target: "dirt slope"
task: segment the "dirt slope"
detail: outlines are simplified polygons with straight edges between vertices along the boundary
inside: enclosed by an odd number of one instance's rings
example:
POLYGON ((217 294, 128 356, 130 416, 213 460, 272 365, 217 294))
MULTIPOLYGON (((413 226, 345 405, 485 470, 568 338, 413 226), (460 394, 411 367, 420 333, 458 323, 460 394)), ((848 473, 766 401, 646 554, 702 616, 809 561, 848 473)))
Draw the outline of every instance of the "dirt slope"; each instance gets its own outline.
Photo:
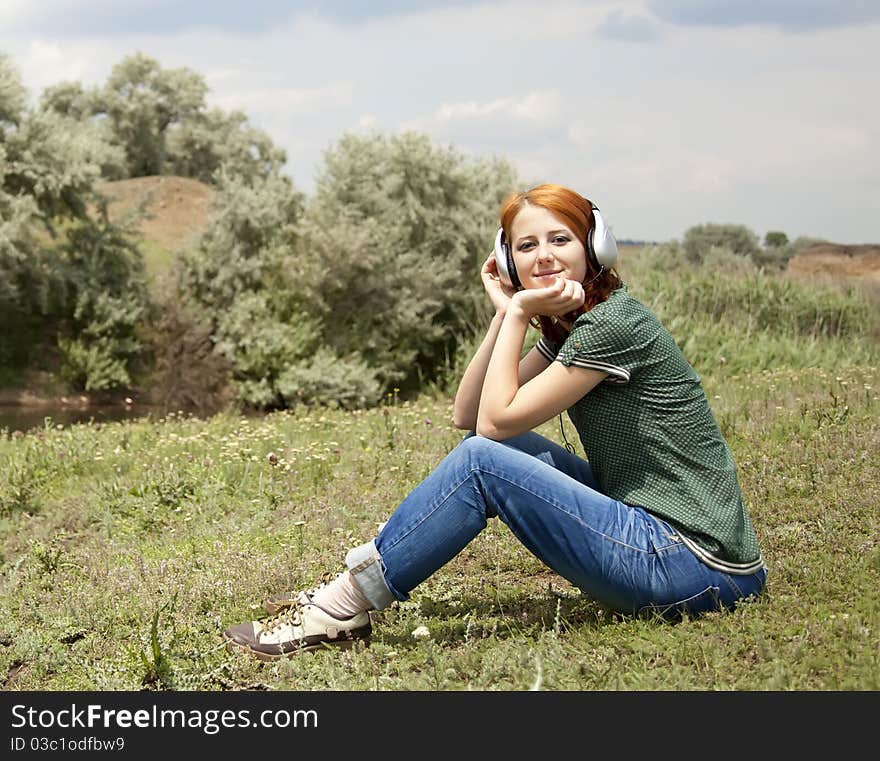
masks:
POLYGON ((874 283, 880 283, 880 244, 851 245, 820 243, 803 250, 789 261, 787 271, 789 275, 799 277, 821 277, 839 279, 861 279, 874 283))
POLYGON ((99 190, 109 199, 108 210, 112 222, 121 222, 130 215, 141 212, 141 217, 135 226, 147 242, 166 252, 174 252, 194 241, 206 229, 213 191, 209 185, 193 179, 173 176, 152 176, 100 183, 99 190))

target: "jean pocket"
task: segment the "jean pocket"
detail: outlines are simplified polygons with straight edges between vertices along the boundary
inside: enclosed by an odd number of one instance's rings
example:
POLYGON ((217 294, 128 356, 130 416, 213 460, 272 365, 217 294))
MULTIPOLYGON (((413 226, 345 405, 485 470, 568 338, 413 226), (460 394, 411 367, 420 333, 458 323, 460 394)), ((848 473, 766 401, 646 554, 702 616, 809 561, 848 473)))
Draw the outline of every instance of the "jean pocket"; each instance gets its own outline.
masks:
POLYGON ((720 588, 716 586, 709 586, 701 592, 679 601, 662 604, 653 603, 639 608, 638 615, 646 617, 651 617, 657 615, 667 619, 676 619, 685 614, 692 615, 719 610, 721 606, 720 588))

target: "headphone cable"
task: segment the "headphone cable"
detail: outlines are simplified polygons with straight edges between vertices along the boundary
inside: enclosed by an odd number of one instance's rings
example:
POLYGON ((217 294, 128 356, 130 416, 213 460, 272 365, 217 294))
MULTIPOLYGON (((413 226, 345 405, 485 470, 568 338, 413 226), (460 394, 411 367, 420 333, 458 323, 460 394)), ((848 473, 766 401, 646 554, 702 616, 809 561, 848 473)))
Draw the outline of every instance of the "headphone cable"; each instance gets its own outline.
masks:
POLYGON ((562 417, 562 413, 560 412, 558 417, 559 417, 560 432, 565 443, 565 448, 571 455, 576 455, 576 451, 574 446, 569 442, 565 433, 562 417))

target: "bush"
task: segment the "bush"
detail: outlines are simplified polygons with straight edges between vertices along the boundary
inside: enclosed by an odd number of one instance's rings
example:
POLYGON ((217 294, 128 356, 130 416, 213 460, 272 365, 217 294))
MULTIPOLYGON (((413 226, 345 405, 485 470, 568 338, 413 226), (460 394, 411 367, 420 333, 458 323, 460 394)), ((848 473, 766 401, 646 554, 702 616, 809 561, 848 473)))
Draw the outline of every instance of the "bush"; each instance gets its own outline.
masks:
POLYGON ((60 107, 26 111, 26 94, 4 56, 0 55, 0 312, 7 330, 21 331, 0 350, 0 361, 24 366, 47 349, 55 336, 64 359, 62 375, 80 390, 104 390, 130 382, 129 365, 139 348, 134 329, 146 301, 140 255, 121 229, 88 214, 89 207, 100 206, 94 185, 104 163, 112 163, 116 154, 101 137, 100 130, 71 116, 80 90, 68 87, 52 96, 60 107))
POLYGON ((684 251, 688 260, 692 262, 701 262, 713 247, 723 248, 727 249, 737 256, 750 257, 759 251, 757 235, 743 225, 721 224, 709 224, 696 225, 686 231, 683 242, 684 251))
POLYGON ((769 231, 765 234, 764 245, 768 248, 777 248, 784 246, 788 243, 788 237, 784 232, 778 231, 769 231))
POLYGON ((312 355, 318 341, 318 327, 290 296, 289 292, 264 288, 258 291, 246 292, 238 297, 225 313, 217 316, 215 334, 216 350, 227 358, 233 366, 233 377, 240 400, 258 407, 274 407, 283 404, 283 393, 278 384, 279 377, 289 366, 303 362, 312 355))
POLYGON ((281 404, 281 396, 276 384, 279 374, 289 365, 309 355, 316 343, 318 331, 303 302, 289 283, 294 225, 301 212, 302 196, 288 179, 280 176, 246 178, 221 172, 218 176, 219 187, 215 199, 215 217, 196 249, 183 254, 177 274, 177 290, 185 303, 205 315, 205 326, 218 353, 228 361, 239 398, 245 402, 262 408, 281 404))
POLYGON ((382 388, 377 378, 377 371, 370 367, 356 354, 346 357, 338 357, 326 348, 320 347, 312 356, 290 365, 283 370, 277 380, 277 386, 286 406, 292 407, 298 404, 317 405, 350 409, 375 405, 382 396, 382 388))
POLYGON ((358 354, 375 373, 384 388, 399 387, 406 392, 434 379, 461 340, 467 340, 475 323, 483 323, 487 311, 478 269, 490 252, 501 199, 516 186, 514 169, 503 161, 471 161, 450 148, 433 147, 427 136, 409 133, 389 138, 345 135, 334 150, 327 153, 314 200, 309 204, 299 229, 301 236, 296 243, 297 278, 310 305, 321 318, 325 343, 340 357, 358 354))
POLYGON ((757 266, 767 270, 777 272, 785 269, 789 260, 793 254, 792 251, 788 245, 782 245, 777 247, 771 247, 760 249, 752 255, 752 259, 757 266))
POLYGON ((188 410, 201 414, 211 414, 231 402, 232 376, 231 363, 216 350, 211 335, 210 325, 185 308, 177 294, 169 287, 166 298, 152 307, 152 314, 143 333, 149 369, 147 383, 153 398, 165 411, 188 410))
POLYGON ((743 256, 736 253, 726 246, 713 245, 706 251, 700 264, 703 269, 720 273, 736 275, 745 275, 756 272, 756 264, 753 256, 743 256))
POLYGON ((119 228, 81 220, 67 229, 66 240, 60 245, 58 253, 60 260, 56 284, 57 295, 55 299, 61 307, 60 331, 58 343, 64 358, 61 374, 76 388, 88 391, 98 391, 127 386, 132 382, 128 367, 142 349, 137 334, 137 327, 147 307, 147 294, 142 261, 139 252, 119 228))

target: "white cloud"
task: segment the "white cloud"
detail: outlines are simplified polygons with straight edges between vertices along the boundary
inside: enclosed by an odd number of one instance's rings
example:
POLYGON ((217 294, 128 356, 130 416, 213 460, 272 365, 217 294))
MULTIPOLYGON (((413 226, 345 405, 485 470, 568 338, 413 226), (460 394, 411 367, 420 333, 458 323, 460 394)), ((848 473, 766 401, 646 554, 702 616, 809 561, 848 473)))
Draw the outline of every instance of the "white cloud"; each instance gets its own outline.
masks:
POLYGON ((437 113, 438 118, 444 121, 474 119, 481 119, 487 117, 500 117, 506 119, 518 119, 539 123, 547 123, 559 114, 560 97, 558 93, 552 92, 532 92, 519 99, 514 97, 498 99, 485 103, 471 101, 441 105, 437 113))
POLYGON ((311 89, 281 88, 264 88, 230 91, 221 96, 211 98, 212 104, 227 110, 239 109, 246 113, 259 112, 263 113, 284 112, 289 113, 294 109, 299 116, 318 112, 328 108, 338 108, 350 105, 352 98, 352 86, 347 83, 330 83, 325 86, 311 89))

